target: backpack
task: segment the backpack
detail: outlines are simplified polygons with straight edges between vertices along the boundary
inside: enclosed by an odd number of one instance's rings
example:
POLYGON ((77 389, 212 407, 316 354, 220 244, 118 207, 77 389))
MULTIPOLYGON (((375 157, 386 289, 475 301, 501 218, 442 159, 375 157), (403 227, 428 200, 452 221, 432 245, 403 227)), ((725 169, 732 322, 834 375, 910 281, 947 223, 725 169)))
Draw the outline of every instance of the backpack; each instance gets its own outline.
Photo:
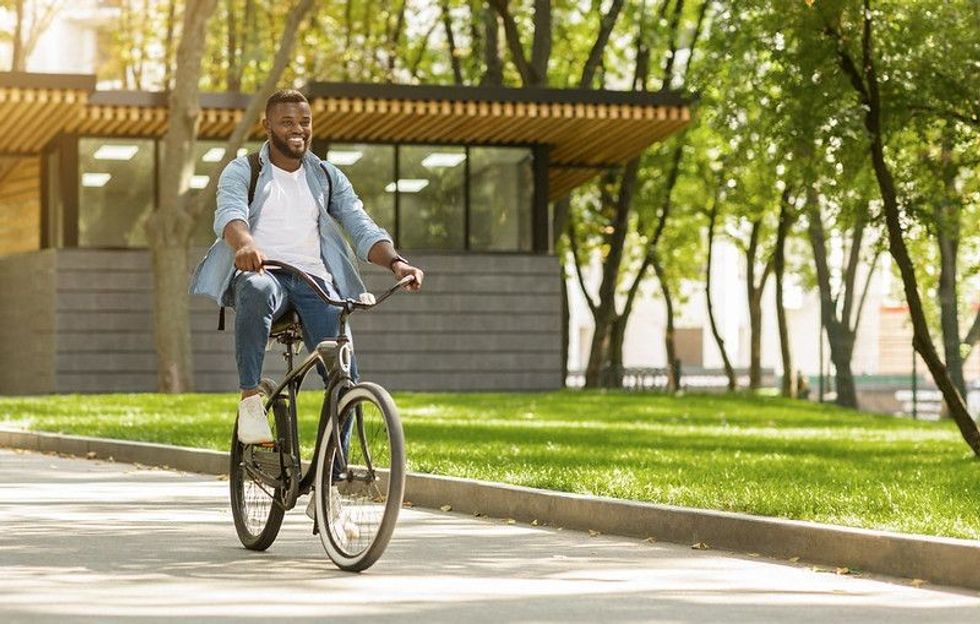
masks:
MULTIPOLYGON (((262 168, 262 164, 259 156, 259 152, 251 152, 247 154, 250 171, 250 177, 247 198, 249 207, 253 202, 257 186, 257 182, 262 168)), ((326 167, 321 160, 321 167, 324 171, 327 181, 327 209, 329 213, 329 203, 332 196, 332 179, 326 167)), ((219 307, 219 316, 217 328, 218 331, 224 331, 225 327, 225 306, 219 307)))

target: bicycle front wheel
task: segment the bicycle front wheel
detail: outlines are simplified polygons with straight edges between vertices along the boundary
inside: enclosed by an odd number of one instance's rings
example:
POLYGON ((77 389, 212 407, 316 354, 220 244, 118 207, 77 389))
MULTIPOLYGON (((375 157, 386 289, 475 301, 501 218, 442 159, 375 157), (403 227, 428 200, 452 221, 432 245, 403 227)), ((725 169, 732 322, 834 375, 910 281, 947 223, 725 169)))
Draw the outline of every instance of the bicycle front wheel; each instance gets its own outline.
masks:
MULTIPOLYGON (((273 485, 274 480, 282 481, 280 452, 289 452, 281 446, 288 437, 282 429, 288 417, 285 402, 279 399, 269 406, 268 414, 274 437, 278 441, 271 445, 245 445, 238 440, 237 421, 232 433, 229 482, 232 512, 237 533, 244 547, 251 550, 266 550, 276 539, 283 520, 284 510, 281 504, 282 489, 273 485)), ((259 387, 264 400, 271 394, 275 384, 270 380, 263 379, 259 387)))
POLYGON ((343 395, 337 410, 345 437, 344 449, 339 449, 332 434, 332 421, 327 430, 332 439, 321 446, 317 464, 316 487, 317 523, 319 536, 329 557, 339 568, 349 571, 361 571, 373 565, 383 553, 392 535, 403 500, 405 475, 405 456, 403 432, 394 402, 386 390, 376 384, 364 382, 355 385, 343 395), (347 460, 344 470, 343 457, 347 460))

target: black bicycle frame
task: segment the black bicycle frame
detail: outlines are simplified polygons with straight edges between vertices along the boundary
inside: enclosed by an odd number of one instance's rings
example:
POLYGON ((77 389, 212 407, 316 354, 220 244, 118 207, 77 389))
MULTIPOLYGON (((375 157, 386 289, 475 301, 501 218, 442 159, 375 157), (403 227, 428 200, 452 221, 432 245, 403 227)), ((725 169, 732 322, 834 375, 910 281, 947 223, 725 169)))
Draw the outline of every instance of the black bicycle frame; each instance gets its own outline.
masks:
MULTIPOLYGON (((246 468, 253 477, 276 487, 282 490, 282 499, 277 501, 287 510, 293 508, 299 496, 308 493, 313 485, 321 446, 324 442, 327 424, 332 414, 336 414, 330 434, 337 448, 340 474, 343 479, 348 473, 343 438, 344 423, 340 423, 339 404, 341 393, 352 386, 354 381, 350 374, 350 365, 353 360, 352 346, 346 333, 348 316, 358 309, 369 309, 379 304, 415 278, 405 278, 372 302, 332 299, 304 272, 288 264, 276 261, 265 261, 264 266, 271 269, 284 269, 302 278, 324 302, 341 308, 338 331, 338 336, 320 342, 314 352, 309 355, 294 369, 294 343, 301 341, 301 336, 291 328, 278 340, 285 346, 288 371, 283 379, 267 398, 265 406, 267 412, 284 394, 288 401, 288 419, 289 465, 285 465, 285 455, 280 452, 280 476, 276 481, 269 475, 257 473, 253 467, 246 468), (307 375, 319 363, 324 366, 327 380, 314 449, 313 457, 306 470, 302 469, 298 429, 297 398, 300 388, 307 375)), ((373 475, 370 457, 360 434, 362 451, 368 464, 368 475, 373 475)), ((363 430, 363 420, 358 418, 357 426, 363 430)), ((280 438, 280 449, 285 441, 280 438)))

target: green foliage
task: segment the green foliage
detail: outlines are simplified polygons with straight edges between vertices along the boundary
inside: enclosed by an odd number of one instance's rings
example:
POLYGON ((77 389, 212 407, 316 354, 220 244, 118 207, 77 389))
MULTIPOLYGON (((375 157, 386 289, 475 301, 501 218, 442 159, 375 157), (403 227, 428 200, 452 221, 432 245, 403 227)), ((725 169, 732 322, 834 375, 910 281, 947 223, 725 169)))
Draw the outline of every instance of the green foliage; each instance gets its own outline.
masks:
MULTIPOLYGON (((405 426, 410 470, 589 494, 890 530, 980 539, 980 519, 975 512, 980 490, 980 462, 968 459, 952 423, 926 423, 865 414, 815 403, 748 396, 689 395, 681 398, 619 393, 562 392, 531 394, 399 394, 396 398, 405 426)), ((223 450, 228 446, 236 398, 231 395, 157 395, 143 394, 0 398, 0 422, 38 430, 157 442, 223 450)), ((315 426, 316 404, 302 403, 301 435, 308 456, 315 426)), ((315 392, 303 396, 315 402, 315 392)))

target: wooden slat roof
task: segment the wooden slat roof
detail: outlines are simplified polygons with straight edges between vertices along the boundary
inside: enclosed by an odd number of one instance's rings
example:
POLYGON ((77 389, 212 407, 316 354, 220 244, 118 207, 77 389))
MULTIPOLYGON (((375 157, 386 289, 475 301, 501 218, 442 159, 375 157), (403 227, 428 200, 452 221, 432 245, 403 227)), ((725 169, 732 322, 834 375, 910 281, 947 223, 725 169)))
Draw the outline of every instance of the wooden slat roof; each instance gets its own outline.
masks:
MULTIPOLYGON (((601 168, 623 163, 690 123, 689 100, 674 92, 646 93, 578 90, 312 83, 305 90, 313 108, 315 136, 324 140, 350 142, 388 142, 550 146, 549 161, 550 198, 554 200, 596 175, 601 168)), ((112 137, 163 137, 168 121, 166 94, 157 93, 110 91, 87 94, 77 82, 63 89, 27 89, 13 85, 17 78, 0 79, 0 153, 35 153, 61 131, 112 137)), ((248 94, 202 94, 201 139, 221 139, 230 135, 248 103, 248 94)), ((264 134, 259 123, 251 131, 255 139, 264 134)))
POLYGON ((51 74, 46 75, 17 72, 1 72, 0 77, 0 155, 15 156, 38 154, 47 143, 83 114, 89 94, 95 86, 95 78, 90 76, 51 74))

